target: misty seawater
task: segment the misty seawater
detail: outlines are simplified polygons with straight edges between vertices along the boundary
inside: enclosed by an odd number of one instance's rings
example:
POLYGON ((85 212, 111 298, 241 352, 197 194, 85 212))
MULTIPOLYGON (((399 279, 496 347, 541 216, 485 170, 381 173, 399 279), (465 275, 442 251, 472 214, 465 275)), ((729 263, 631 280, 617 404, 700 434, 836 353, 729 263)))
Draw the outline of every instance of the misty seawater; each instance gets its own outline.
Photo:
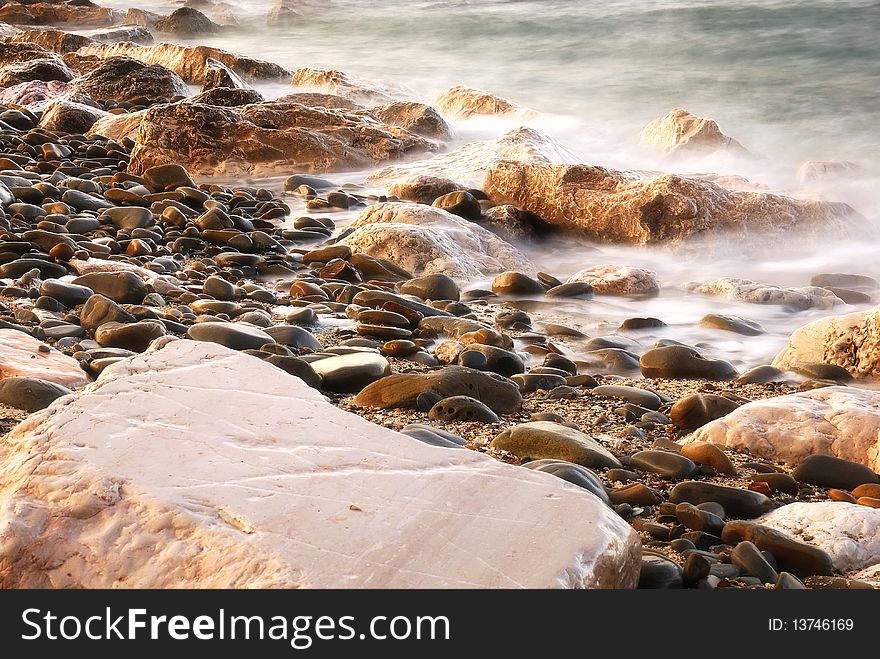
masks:
MULTIPOLYGON (((880 19, 880 3, 809 0, 752 2, 663 0, 590 2, 536 1, 359 2, 355 0, 295 3, 302 20, 287 28, 266 28, 265 17, 274 0, 236 4, 217 3, 237 16, 241 26, 219 35, 203 35, 191 40, 279 63, 290 70, 302 67, 334 68, 372 80, 384 80, 410 88, 414 97, 429 101, 453 83, 479 87, 542 113, 538 118, 482 118, 450 122, 457 136, 448 149, 473 140, 492 138, 520 125, 531 125, 575 152, 580 162, 621 169, 687 173, 704 172, 743 176, 762 188, 799 197, 842 201, 850 204, 865 218, 845 232, 833 227, 810 235, 767 238, 756 233, 750 241, 694 243, 679 248, 611 246, 569 237, 521 247, 538 267, 561 278, 596 263, 621 263, 657 270, 663 287, 659 297, 643 301, 608 297, 541 306, 544 314, 564 320, 592 336, 612 332, 625 317, 655 315, 670 326, 638 337, 647 347, 662 336, 700 346, 743 369, 771 360, 795 328, 822 316, 860 310, 871 305, 847 305, 829 310, 792 311, 778 306, 739 303, 685 292, 681 286, 688 281, 738 277, 784 286, 807 286, 814 274, 840 271, 880 277, 875 245, 880 231, 880 133, 880 42, 875 38, 880 19), (718 121, 723 131, 762 157, 738 160, 721 154, 672 161, 638 144, 642 127, 676 106, 718 121), (849 160, 860 168, 845 178, 800 184, 796 173, 806 160, 849 160), (746 317, 761 324, 767 333, 753 338, 698 327, 697 320, 708 312, 746 317)), ((277 83, 256 85, 270 99, 292 91, 289 86, 277 83)), ((168 13, 179 4, 148 1, 140 7, 168 13)), ((332 176, 339 182, 362 181, 368 171, 332 176)), ((333 219, 342 225, 355 214, 336 213, 333 219)), ((126 0, 114 0, 105 6, 128 7, 126 0)))

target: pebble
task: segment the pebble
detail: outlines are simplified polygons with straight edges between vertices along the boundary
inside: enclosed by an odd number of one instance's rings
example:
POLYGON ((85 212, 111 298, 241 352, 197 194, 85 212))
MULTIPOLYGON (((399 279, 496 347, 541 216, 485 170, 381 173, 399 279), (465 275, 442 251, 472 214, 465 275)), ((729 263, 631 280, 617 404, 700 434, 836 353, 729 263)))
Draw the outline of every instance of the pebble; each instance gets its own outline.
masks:
POLYGON ((648 409, 654 411, 658 410, 662 402, 659 396, 655 393, 637 387, 618 385, 602 385, 591 389, 594 395, 621 399, 648 409))
POLYGON ((462 421, 488 423, 492 424, 499 423, 499 417, 482 402, 468 396, 455 396, 441 399, 430 410, 428 415, 430 419, 445 422, 462 421))
POLYGON ((439 208, 453 214, 474 222, 479 221, 482 214, 482 209, 478 201, 470 192, 464 191, 455 191, 443 195, 434 200, 432 206, 439 208))
POLYGON ((731 553, 731 557, 732 563, 740 567, 745 574, 758 578, 763 584, 772 584, 776 582, 778 578, 777 572, 767 561, 756 545, 749 541, 744 541, 738 543, 731 553))
POLYGON ((431 274, 407 280, 399 285, 398 290, 403 294, 416 296, 425 300, 451 300, 456 301, 460 299, 460 290, 456 282, 445 274, 431 274))
POLYGON ((812 575, 831 575, 833 570, 832 560, 826 552, 818 548, 798 541, 776 530, 749 521, 735 520, 726 523, 721 537, 725 543, 733 545, 746 541, 752 542, 759 550, 770 552, 776 560, 781 570, 788 571, 801 578, 812 575))
POLYGON ((694 393, 684 397, 675 402, 669 412, 669 418, 678 428, 688 431, 695 430, 712 421, 728 414, 739 407, 738 403, 723 396, 711 394, 694 393))
POLYGON ((798 481, 822 487, 852 490, 865 483, 876 483, 880 482, 879 476, 866 466, 831 456, 817 454, 808 456, 792 471, 792 476, 798 481))
POLYGON ((501 432, 490 443, 490 448, 506 451, 521 459, 551 459, 562 460, 588 467, 621 467, 620 462, 606 449, 590 436, 577 430, 553 422, 539 421, 519 424, 501 432))
POLYGON ((145 281, 135 273, 124 271, 117 272, 92 272, 78 277, 71 282, 76 285, 86 287, 120 304, 140 304, 149 292, 145 281))
POLYGON ((720 537, 724 526, 723 519, 711 512, 700 509, 689 503, 680 503, 675 506, 675 515, 679 522, 687 528, 696 531, 702 531, 708 534, 720 537))
POLYGON ((496 276, 492 283, 492 291, 499 295, 544 295, 545 288, 540 282, 521 273, 509 271, 496 276))
POLYGON ((771 504, 770 500, 762 494, 742 489, 720 485, 703 481, 688 481, 678 484, 671 490, 669 500, 674 503, 685 503, 700 504, 706 502, 714 502, 720 504, 728 514, 747 519, 757 517, 770 510, 771 504))
POLYGON ((377 352, 367 351, 359 351, 346 354, 329 356, 310 363, 315 372, 322 377, 322 386, 325 390, 341 393, 357 393, 368 385, 384 378, 391 372, 390 362, 377 352))
POLYGON ((144 352, 152 341, 166 334, 165 326, 157 320, 142 320, 134 323, 126 324, 115 322, 104 323, 95 330, 95 339, 101 346, 121 348, 139 353, 144 352))
POLYGON ((696 466, 692 461, 674 452, 659 450, 644 450, 636 453, 630 457, 630 466, 642 471, 656 473, 668 478, 676 480, 689 477, 694 473, 696 466))
POLYGON ((528 462, 523 465, 530 469, 551 474, 586 490, 590 492, 607 504, 611 503, 608 495, 599 477, 591 470, 583 466, 565 461, 542 459, 528 462))
POLYGON ((797 495, 799 491, 799 486, 797 481, 790 475, 783 473, 771 473, 769 474, 757 474, 751 477, 752 482, 758 482, 767 484, 772 492, 781 492, 792 495, 797 495))
POLYGON ((740 317, 715 314, 707 314, 700 319, 699 324, 701 327, 726 331, 747 336, 757 336, 765 333, 764 329, 757 323, 740 317))
POLYGON ((655 505, 663 500, 662 496, 654 490, 641 483, 634 483, 625 487, 613 490, 609 492, 609 497, 614 504, 619 504, 626 503, 635 506, 646 506, 655 505))
POLYGON ((235 350, 258 349, 264 344, 276 342, 274 338, 266 332, 256 327, 224 322, 203 322, 191 326, 187 332, 187 337, 194 340, 211 342, 220 344, 235 350))
POLYGON ((0 404, 30 412, 34 412, 44 409, 59 397, 72 393, 70 389, 55 383, 36 378, 23 376, 10 376, 0 379, 0 404))
POLYGON ((682 568, 676 563, 662 554, 644 550, 642 556, 642 562, 638 585, 639 589, 677 589, 683 587, 683 579, 682 568))
POLYGON ((737 375, 735 368, 729 363, 722 360, 715 360, 705 359, 694 349, 687 346, 670 345, 649 350, 642 355, 639 361, 641 371, 644 376, 650 378, 673 379, 690 379, 727 380, 734 379, 737 375))
POLYGON ((681 446, 681 454, 696 463, 711 466, 719 473, 731 476, 737 476, 737 471, 733 463, 723 450, 713 444, 705 442, 692 442, 681 446))

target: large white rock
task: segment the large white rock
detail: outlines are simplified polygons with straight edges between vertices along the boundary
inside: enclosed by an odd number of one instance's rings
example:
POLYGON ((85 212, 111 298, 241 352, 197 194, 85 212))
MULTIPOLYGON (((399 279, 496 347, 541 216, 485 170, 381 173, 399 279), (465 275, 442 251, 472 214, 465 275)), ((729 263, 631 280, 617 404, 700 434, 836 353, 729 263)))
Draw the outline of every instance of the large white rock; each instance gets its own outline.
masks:
POLYGON ((880 563, 880 509, 843 502, 801 502, 783 506, 755 520, 760 524, 782 531, 798 540, 821 548, 831 556, 835 569, 841 572, 860 570, 880 563))
POLYGON ((418 175, 425 175, 449 179, 464 186, 481 187, 486 171, 495 163, 502 160, 544 164, 577 162, 577 156, 551 138, 532 128, 520 127, 493 139, 468 143, 447 153, 426 159, 404 164, 389 165, 370 175, 367 180, 371 183, 387 186, 404 181, 418 175))
POLYGON ((47 345, 26 333, 11 329, 0 329, 0 378, 19 376, 33 377, 52 382, 71 388, 87 384, 89 379, 76 360, 47 345))
POLYGON ((457 280, 468 281, 510 270, 528 270, 532 268, 525 256, 512 245, 480 226, 441 209, 415 203, 387 202, 373 205, 364 210, 354 224, 357 230, 343 241, 355 251, 387 259, 416 275, 431 274, 445 274, 457 280))
POLYGON ((81 395, 61 400, 17 426, 0 444, 0 587, 633 587, 640 571, 640 542, 627 524, 594 496, 547 474, 503 464, 476 452, 431 447, 336 408, 300 380, 261 360, 214 344, 179 340, 107 368, 81 395))
POLYGON ((880 306, 870 310, 820 319, 797 329, 791 336, 787 345, 774 359, 773 364, 779 368, 795 369, 803 365, 822 363, 836 365, 844 368, 856 377, 880 377, 880 306))
POLYGON ((568 279, 566 283, 575 283, 580 282, 589 284, 596 295, 617 295, 621 296, 634 295, 658 295, 660 288, 660 284, 657 272, 632 266, 608 264, 599 264, 579 271, 568 279))
POLYGON ((830 455, 869 466, 876 471, 880 471, 880 392, 849 387, 827 387, 810 391, 756 401, 742 406, 729 414, 702 427, 687 438, 686 442, 706 441, 740 450, 745 449, 760 457, 796 464, 811 454, 830 455))

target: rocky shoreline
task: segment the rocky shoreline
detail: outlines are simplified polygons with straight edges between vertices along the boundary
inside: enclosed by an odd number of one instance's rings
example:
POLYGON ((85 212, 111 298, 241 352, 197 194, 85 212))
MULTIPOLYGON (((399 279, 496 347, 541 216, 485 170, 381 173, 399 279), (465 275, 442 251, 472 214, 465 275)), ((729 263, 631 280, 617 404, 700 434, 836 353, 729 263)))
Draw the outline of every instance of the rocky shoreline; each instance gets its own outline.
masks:
MULTIPOLYGON (((569 278, 538 271, 520 245, 566 235, 638 246, 855 227, 864 219, 847 204, 799 199, 719 177, 619 171, 581 162, 548 136, 527 127, 449 150, 452 117, 536 115, 512 102, 459 84, 429 105, 409 96, 404 87, 307 67, 295 70, 213 48, 157 43, 152 33, 194 37, 220 28, 194 8, 163 17, 74 3, 6 3, 0 10, 0 59, 0 384, 0 494, 10 502, 0 513, 0 587, 324 586, 409 587, 880 588, 880 395, 877 391, 877 307, 805 324, 773 362, 739 369, 713 346, 687 345, 663 336, 667 320, 637 315, 638 303, 659 294, 662 277, 648 269, 584 259, 584 268, 569 278), (586 336, 558 305, 599 298, 631 303, 634 315, 602 335, 586 336), (256 80, 291 80, 291 94, 269 101, 250 85, 256 80), (308 519, 307 549, 277 545, 308 519), (335 183, 335 172, 369 171, 363 185, 335 183), (362 567, 325 563, 328 549, 362 567), (426 542, 403 559, 393 545, 426 542), (517 558, 501 545, 508 541, 524 553, 517 558), (61 534, 54 555, 45 542, 61 534)), ((732 277, 688 284, 683 292, 801 311, 870 303, 880 284, 864 274, 823 273, 796 289, 732 277)), ((643 141, 672 155, 695 150, 750 152, 711 121, 677 109, 645 128, 643 141)), ((761 325, 744 318, 708 313, 699 326, 739 337, 761 335, 761 325)))

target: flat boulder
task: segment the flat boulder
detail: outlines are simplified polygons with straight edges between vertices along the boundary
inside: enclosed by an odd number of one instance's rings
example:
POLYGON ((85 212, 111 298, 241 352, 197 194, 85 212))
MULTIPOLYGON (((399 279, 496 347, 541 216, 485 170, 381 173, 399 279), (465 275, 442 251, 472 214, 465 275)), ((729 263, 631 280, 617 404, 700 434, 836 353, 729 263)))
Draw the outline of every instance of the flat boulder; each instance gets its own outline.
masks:
POLYGON ((783 369, 800 370, 805 366, 816 364, 827 364, 843 368, 853 376, 861 378, 880 378, 880 306, 866 311, 823 318, 801 327, 792 334, 786 346, 773 360, 773 366, 783 369))
POLYGON ((76 360, 45 344, 26 333, 10 329, 0 329, 0 379, 11 377, 23 377, 34 378, 72 388, 87 384, 89 379, 76 360))
POLYGON ((720 297, 739 302, 785 306, 801 310, 816 308, 821 309, 828 309, 844 303, 833 292, 825 288, 813 286, 789 288, 737 278, 722 278, 704 282, 689 282, 685 284, 685 289, 692 292, 720 297))
POLYGON ((158 99, 168 99, 178 96, 188 96, 190 92, 183 80, 173 71, 161 65, 150 65, 131 57, 120 56, 107 59, 97 67, 74 81, 71 86, 74 90, 88 95, 96 100, 102 101, 111 100, 119 102, 126 102, 139 97, 158 99))
POLYGON ((566 283, 585 283, 591 286, 593 293, 600 295, 633 296, 656 296, 660 290, 660 282, 656 272, 641 268, 608 264, 600 264, 582 270, 569 278, 566 283))
POLYGON ((578 157, 548 136, 532 128, 520 127, 503 134, 497 138, 468 143, 449 152, 427 159, 404 164, 390 165, 371 174, 367 180, 372 183, 388 186, 420 175, 450 179, 464 186, 475 187, 482 186, 486 171, 498 161, 507 160, 528 163, 539 163, 574 162, 578 157))
POLYGON ((433 447, 338 409, 298 379, 264 361, 216 345, 182 340, 107 367, 97 382, 65 405, 54 405, 22 422, 0 445, 0 495, 15 504, 0 511, 0 535, 5 551, 0 567, 0 587, 16 588, 300 588, 631 588, 638 580, 641 547, 636 533, 597 497, 547 474, 503 464, 473 451, 433 447))
POLYGON ((453 279, 462 281, 495 274, 507 270, 530 269, 527 258, 514 247, 486 229, 441 209, 413 203, 386 202, 373 205, 364 210, 353 225, 356 230, 342 241, 355 251, 386 259, 416 275, 445 274, 453 279))
POLYGON ((273 175, 294 170, 313 173, 354 169, 401 157, 406 153, 435 149, 436 145, 399 128, 386 126, 373 119, 341 111, 333 111, 290 103, 264 102, 237 108, 224 108, 194 103, 184 103, 152 106, 145 114, 141 123, 129 168, 131 173, 140 173, 154 165, 178 162, 193 174, 212 175, 273 175))
POLYGON ((722 418, 705 425, 687 438, 686 442, 704 441, 740 450, 746 450, 758 457, 797 465, 812 454, 827 455, 865 465, 877 473, 880 469, 880 392, 846 387, 826 387, 818 389, 747 403, 722 418))
POLYGON ((641 244, 670 242, 715 233, 746 236, 760 230, 781 232, 806 225, 826 233, 833 225, 844 229, 861 218, 848 204, 820 201, 806 201, 775 194, 732 190, 702 179, 674 174, 642 175, 588 165, 549 164, 545 161, 496 159, 486 168, 482 188, 493 202, 515 205, 532 213, 547 223, 603 241, 618 243, 641 244))
POLYGON ((70 82, 75 76, 74 72, 59 58, 53 57, 51 58, 37 59, 22 63, 9 65, 0 69, 0 87, 6 88, 33 81, 53 81, 70 82))
POLYGON ((741 143, 722 132, 716 121, 697 116, 683 109, 673 109, 666 115, 649 123, 642 132, 641 139, 643 144, 660 149, 669 154, 704 154, 719 151, 729 152, 740 155, 745 155, 749 153, 741 143))

